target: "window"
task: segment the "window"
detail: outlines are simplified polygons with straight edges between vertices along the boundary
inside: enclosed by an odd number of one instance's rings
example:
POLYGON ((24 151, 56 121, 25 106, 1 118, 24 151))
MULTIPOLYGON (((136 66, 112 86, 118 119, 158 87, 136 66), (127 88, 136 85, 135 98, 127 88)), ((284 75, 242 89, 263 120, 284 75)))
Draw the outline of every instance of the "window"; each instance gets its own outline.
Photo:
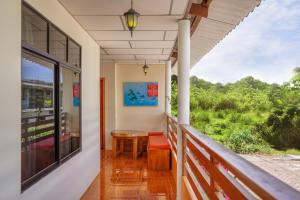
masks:
POLYGON ((69 63, 70 63, 75 66, 78 67, 80 67, 80 55, 81 53, 80 46, 75 43, 74 41, 70 40, 69 41, 69 51, 68 49, 69 55, 68 54, 69 59, 69 63))
POLYGON ((65 35, 60 31, 56 28, 52 26, 50 26, 50 54, 51 54, 64 61, 67 61, 67 53, 66 48, 67 50, 67 36, 65 35))
POLYGON ((54 135, 55 131, 54 96, 54 64, 44 59, 34 57, 27 53, 23 53, 22 60, 22 75, 21 79, 22 87, 22 130, 22 149, 21 153, 22 157, 22 181, 26 180, 52 164, 55 162, 55 140, 54 135))
POLYGON ((61 72, 61 87, 60 85, 61 93, 60 91, 61 97, 60 101, 61 109, 61 122, 60 143, 61 149, 60 153, 61 159, 74 151, 79 148, 80 136, 80 109, 79 111, 80 105, 80 80, 79 73, 70 70, 62 67, 61 72))
POLYGON ((22 6, 22 42, 33 46, 44 51, 47 51, 47 21, 42 18, 36 13, 27 7, 26 6, 22 6))
POLYGON ((81 150, 81 71, 80 67, 81 55, 81 47, 69 37, 39 14, 32 9, 25 3, 23 3, 22 10, 22 41, 21 80, 22 95, 21 132, 21 175, 22 191, 28 187, 81 150))

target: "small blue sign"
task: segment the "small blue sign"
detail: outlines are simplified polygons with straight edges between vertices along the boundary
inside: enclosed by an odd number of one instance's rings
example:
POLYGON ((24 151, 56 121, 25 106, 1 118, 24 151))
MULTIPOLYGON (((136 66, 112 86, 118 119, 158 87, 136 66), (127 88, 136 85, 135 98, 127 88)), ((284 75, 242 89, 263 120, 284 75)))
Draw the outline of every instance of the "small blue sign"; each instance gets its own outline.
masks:
POLYGON ((79 107, 80 105, 80 98, 78 97, 73 97, 73 106, 75 107, 79 107))

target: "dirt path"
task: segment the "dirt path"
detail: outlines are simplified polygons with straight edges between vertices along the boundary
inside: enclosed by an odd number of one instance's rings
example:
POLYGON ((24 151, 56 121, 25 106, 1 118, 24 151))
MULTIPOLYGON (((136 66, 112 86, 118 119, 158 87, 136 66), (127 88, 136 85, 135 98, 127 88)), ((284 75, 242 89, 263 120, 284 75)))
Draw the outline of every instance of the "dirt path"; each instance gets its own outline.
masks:
POLYGON ((284 182, 293 187, 299 191, 300 191, 300 158, 296 159, 290 156, 277 156, 255 155, 240 155, 243 157, 247 160, 259 167, 263 169, 284 182))

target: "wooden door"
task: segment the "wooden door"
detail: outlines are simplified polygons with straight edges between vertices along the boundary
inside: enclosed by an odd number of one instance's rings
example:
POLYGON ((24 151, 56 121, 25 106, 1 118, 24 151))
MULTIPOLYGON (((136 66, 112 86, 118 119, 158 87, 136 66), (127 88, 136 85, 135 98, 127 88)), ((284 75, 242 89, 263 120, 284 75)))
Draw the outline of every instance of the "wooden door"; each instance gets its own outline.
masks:
POLYGON ((101 150, 105 150, 105 80, 106 79, 102 78, 100 80, 100 148, 101 150))

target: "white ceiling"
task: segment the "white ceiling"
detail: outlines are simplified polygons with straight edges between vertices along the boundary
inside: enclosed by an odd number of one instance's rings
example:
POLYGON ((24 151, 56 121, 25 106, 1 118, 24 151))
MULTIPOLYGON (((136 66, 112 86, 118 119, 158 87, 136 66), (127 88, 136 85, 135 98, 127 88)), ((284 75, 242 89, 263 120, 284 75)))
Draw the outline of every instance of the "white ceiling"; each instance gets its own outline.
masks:
POLYGON ((142 15, 139 18, 138 26, 134 32, 132 38, 125 24, 125 19, 123 15, 130 8, 131 4, 131 0, 59 0, 61 3, 93 38, 97 41, 101 48, 101 62, 132 63, 144 63, 146 58, 147 63, 161 63, 169 58, 177 38, 177 33, 178 25, 177 20, 184 16, 188 2, 188 0, 133 0, 133 8, 142 15))
MULTIPOLYGON (((178 25, 177 20, 187 16, 188 3, 201 3, 203 0, 134 0, 134 9, 141 14, 137 28, 134 32, 132 38, 125 24, 123 13, 127 11, 130 7, 130 0, 58 0, 86 30, 97 42, 101 48, 101 62, 132 63, 144 63, 146 58, 147 63, 162 63, 169 58, 177 38, 177 33, 178 25)), ((260 4, 261 0, 212 0, 209 9, 209 13, 207 18, 202 18, 197 28, 191 37, 191 68, 217 44, 260 4)), ((176 63, 174 69, 176 73, 176 63)))

